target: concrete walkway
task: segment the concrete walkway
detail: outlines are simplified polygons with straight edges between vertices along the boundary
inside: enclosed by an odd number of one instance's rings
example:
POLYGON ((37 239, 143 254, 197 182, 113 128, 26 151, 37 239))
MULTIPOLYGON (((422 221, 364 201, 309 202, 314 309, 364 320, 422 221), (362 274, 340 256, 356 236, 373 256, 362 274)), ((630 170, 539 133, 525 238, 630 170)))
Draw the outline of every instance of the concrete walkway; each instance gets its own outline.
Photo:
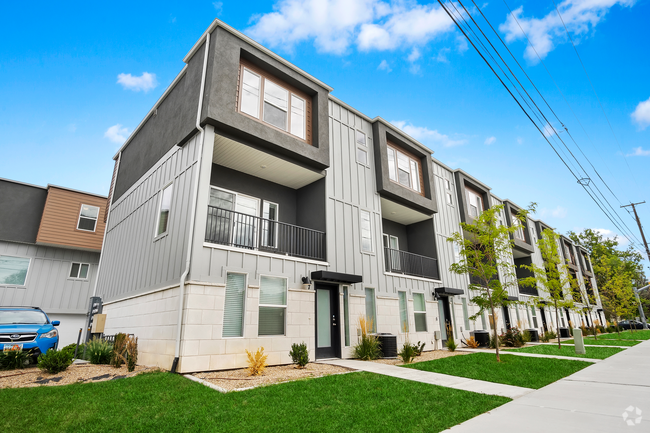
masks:
MULTIPOLYGON (((549 358, 559 359, 566 360, 575 360, 595 363, 603 361, 599 359, 584 358, 552 355, 539 354, 506 350, 500 349, 500 355, 504 354, 528 357, 549 358)), ((456 351, 462 352, 481 353, 485 353, 496 354, 496 349, 479 349, 463 348, 461 349, 456 349, 456 351)))
POLYGON ((389 376, 451 388, 475 392, 484 394, 497 395, 515 399, 523 396, 533 391, 532 389, 484 381, 413 369, 384 364, 365 361, 342 359, 331 360, 323 361, 323 363, 389 376))
POLYGON ((510 431, 541 432, 635 432, 650 431, 650 376, 647 371, 650 360, 650 340, 635 346, 630 348, 545 387, 521 397, 494 410, 476 417, 450 429, 450 433, 466 433, 479 431, 483 433, 501 433, 510 431))

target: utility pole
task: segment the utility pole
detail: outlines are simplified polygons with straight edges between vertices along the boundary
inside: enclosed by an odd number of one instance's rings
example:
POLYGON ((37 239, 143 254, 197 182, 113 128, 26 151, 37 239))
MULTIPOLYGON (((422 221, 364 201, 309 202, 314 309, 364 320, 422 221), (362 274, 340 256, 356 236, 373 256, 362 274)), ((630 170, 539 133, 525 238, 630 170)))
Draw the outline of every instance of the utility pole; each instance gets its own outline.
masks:
POLYGON ((641 321, 642 319, 643 327, 644 329, 648 329, 648 325, 646 319, 642 305, 642 304, 639 297, 639 293, 644 290, 650 288, 650 284, 640 288, 633 288, 634 290, 635 296, 638 303, 638 305, 641 321))
POLYGON ((631 206, 633 210, 641 235, 646 251, 647 257, 648 255, 648 260, 650 260, 650 249, 646 240, 644 234, 638 215, 636 211, 635 205, 644 204, 645 202, 644 200, 643 202, 635 203, 630 203, 629 205, 621 206, 621 208, 627 207, 631 206))

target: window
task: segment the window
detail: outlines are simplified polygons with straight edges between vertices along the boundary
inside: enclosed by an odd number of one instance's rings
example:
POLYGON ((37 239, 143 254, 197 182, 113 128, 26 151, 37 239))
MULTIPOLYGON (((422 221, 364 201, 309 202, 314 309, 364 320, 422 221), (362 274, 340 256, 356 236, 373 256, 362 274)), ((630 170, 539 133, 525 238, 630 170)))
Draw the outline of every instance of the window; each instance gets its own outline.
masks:
POLYGON ((445 186, 447 190, 451 190, 451 183, 449 179, 445 179, 445 186))
POLYGON ((576 265, 575 260, 571 246, 567 243, 564 243, 565 252, 567 261, 571 262, 570 263, 576 265))
POLYGON ((414 310, 415 328, 415 332, 427 332, 426 309, 424 294, 420 293, 413 293, 414 310))
POLYGON ((263 204, 263 209, 262 216, 264 220, 262 222, 262 246, 274 248, 277 247, 278 217, 278 205, 275 203, 264 201, 263 204))
POLYGON ((538 326, 537 317, 535 307, 531 307, 530 310, 531 310, 532 320, 532 326, 533 328, 537 328, 538 326))
POLYGON ((376 320, 375 297, 375 292, 373 288, 366 288, 365 291, 366 320, 369 325, 369 330, 372 334, 376 332, 376 320))
POLYGON ((94 232, 95 230, 99 212, 99 207, 83 204, 82 204, 78 221, 77 229, 81 230, 94 232))
POLYGON ((26 258, 9 256, 0 256, 0 284, 9 285, 24 286, 25 284, 30 263, 30 259, 26 258))
POLYGON ((405 333, 409 332, 408 315, 408 310, 407 303, 406 292, 400 291, 398 293, 399 306, 400 320, 400 326, 401 332, 405 333))
POLYGON ((484 209, 483 204, 483 199, 479 193, 471 189, 466 187, 465 190, 467 199, 469 216, 473 218, 477 217, 481 214, 484 209))
POLYGON ((173 184, 170 184, 162 190, 161 195, 159 207, 158 220, 156 226, 156 236, 166 233, 168 228, 169 216, 171 208, 172 195, 173 189, 173 184))
POLYGON ((453 205, 453 201, 452 194, 448 192, 446 194, 446 203, 449 205, 453 205))
POLYGON ((69 278, 76 279, 87 279, 88 276, 89 264, 72 262, 71 267, 69 278))
POLYGON ((517 213, 511 211, 511 215, 512 225, 514 227, 516 227, 516 231, 513 233, 514 238, 519 240, 526 241, 524 231, 524 227, 522 223, 518 218, 518 217, 517 213))
MULTIPOLYGON (((246 248, 257 248, 257 236, 260 199, 216 188, 211 186, 209 202, 210 207, 207 224, 207 228, 211 242, 246 248)), ((267 242, 269 247, 275 247, 276 233, 277 228, 274 222, 265 221, 261 228, 265 231, 266 237, 262 237, 262 242, 267 242)), ((277 205, 270 203, 263 211, 267 212, 269 219, 277 218, 277 205)))
POLYGON ((307 140, 307 114, 309 110, 307 95, 299 95, 300 91, 295 91, 289 85, 279 83, 271 79, 261 72, 254 72, 255 68, 242 66, 239 111, 289 133, 303 140, 307 140))
POLYGON ((367 149, 366 134, 356 129, 356 134, 357 156, 357 162, 367 165, 368 163, 368 156, 367 149))
POLYGON ((287 280, 284 278, 260 276, 259 316, 258 335, 285 335, 285 320, 287 300, 287 280))
POLYGON ((361 226, 361 250, 364 252, 373 252, 372 239, 372 228, 371 221, 370 212, 361 210, 360 212, 361 226))
POLYGON ((395 148, 388 146, 387 151, 389 171, 389 179, 406 187, 421 193, 420 178, 420 161, 395 148))
POLYGON ((470 329, 470 323, 468 311, 467 300, 466 298, 461 298, 462 302, 462 306, 463 312, 464 321, 465 329, 468 330, 470 329))
POLYGON ((481 316, 482 329, 485 330, 487 329, 486 326, 485 312, 483 312, 482 311, 481 316))
POLYGON ((349 310, 349 286, 343 286, 343 293, 344 297, 343 301, 344 311, 344 330, 345 346, 348 347, 350 346, 350 333, 349 310))
POLYGON ((387 260, 389 260, 391 269, 389 270, 394 270, 398 271, 401 270, 400 262, 401 263, 400 257, 399 246, 399 240, 396 236, 384 234, 383 236, 384 246, 386 248, 387 260))
POLYGON ((453 245, 454 259, 455 263, 459 263, 461 261, 460 252, 460 248, 458 244, 457 243, 453 243, 453 245))
POLYGON ((223 324, 222 337, 243 337, 243 330, 245 306, 246 284, 246 276, 242 274, 227 273, 226 291, 225 295, 224 312, 224 320, 223 324))

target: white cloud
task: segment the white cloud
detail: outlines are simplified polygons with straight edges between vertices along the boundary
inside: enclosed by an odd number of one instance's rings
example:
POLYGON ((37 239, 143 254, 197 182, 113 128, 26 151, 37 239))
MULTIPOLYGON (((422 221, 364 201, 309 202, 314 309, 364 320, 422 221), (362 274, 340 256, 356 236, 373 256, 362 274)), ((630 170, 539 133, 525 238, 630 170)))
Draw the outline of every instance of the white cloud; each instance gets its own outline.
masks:
POLYGON ((438 62, 445 63, 449 63, 449 61, 447 57, 447 53, 451 52, 450 48, 442 48, 438 53, 438 55, 434 59, 438 62))
POLYGON ((416 47, 414 47, 409 55, 408 54, 407 60, 412 63, 420 59, 421 55, 420 50, 416 47))
POLYGON ((458 140, 450 138, 448 135, 442 134, 435 130, 431 130, 425 127, 418 127, 404 121, 391 121, 390 123, 405 132, 405 133, 426 145, 441 145, 445 147, 452 147, 466 144, 467 141, 463 139, 458 140))
POLYGON ((129 135, 130 134, 127 128, 122 126, 121 124, 117 124, 108 128, 104 134, 104 137, 107 138, 113 142, 121 145, 125 142, 129 135))
POLYGON ((524 141, 522 137, 517 137, 517 139, 516 140, 519 145, 523 144, 524 141))
POLYGON ((557 135, 557 131, 555 129, 550 123, 546 123, 546 124, 543 128, 543 133, 546 138, 549 138, 554 135, 557 135))
MULTIPOLYGON (((553 7, 544 18, 527 18, 523 16, 523 5, 512 11, 535 48, 528 45, 525 51, 525 57, 532 63, 537 63, 538 59, 535 50, 543 60, 559 43, 569 42, 562 21, 553 7)), ((605 16, 610 9, 617 4, 623 7, 634 5, 635 0, 566 0, 558 4, 558 8, 569 32, 575 43, 579 42, 576 38, 580 36, 588 36, 596 26, 605 16)), ((499 26, 499 30, 505 34, 507 42, 512 42, 519 39, 526 40, 517 23, 509 13, 505 22, 499 26)))
POLYGON ((539 212, 540 218, 552 217, 557 218, 564 218, 568 215, 568 211, 567 209, 560 206, 555 207, 557 208, 552 209, 542 208, 539 212))
POLYGON ((217 15, 221 15, 221 14, 223 11, 223 2, 219 1, 216 1, 212 3, 214 8, 215 8, 217 15))
POLYGON ((453 30, 453 23, 446 14, 437 4, 429 5, 419 5, 411 1, 396 1, 390 4, 379 0, 279 0, 274 6, 274 11, 253 17, 252 24, 245 32, 252 37, 271 46, 291 51, 298 42, 313 40, 317 50, 340 55, 353 45, 364 51, 377 50, 390 50, 405 46, 421 46, 440 34, 453 30))
POLYGON ((604 239, 611 240, 617 240, 619 244, 619 245, 623 246, 628 245, 629 241, 626 237, 622 236, 620 236, 616 233, 608 229, 603 229, 597 228, 592 230, 602 235, 604 239))
POLYGON ((382 60, 382 61, 377 68, 379 70, 384 70, 387 72, 391 72, 392 70, 392 69, 389 64, 386 60, 382 60))
POLYGON ((650 156, 650 150, 645 150, 640 146, 641 147, 634 148, 632 153, 627 154, 626 156, 650 156))
POLYGON ((650 126, 650 97, 648 100, 640 102, 637 106, 635 110, 631 115, 632 119, 638 124, 640 129, 642 130, 649 126, 650 126))
POLYGON ((492 136, 487 138, 486 139, 484 142, 485 145, 490 145, 496 142, 496 137, 492 136))
POLYGON ((143 72, 141 76, 134 76, 130 74, 119 73, 117 83, 122 85, 124 89, 136 91, 142 91, 147 92, 155 88, 158 84, 155 74, 143 72))

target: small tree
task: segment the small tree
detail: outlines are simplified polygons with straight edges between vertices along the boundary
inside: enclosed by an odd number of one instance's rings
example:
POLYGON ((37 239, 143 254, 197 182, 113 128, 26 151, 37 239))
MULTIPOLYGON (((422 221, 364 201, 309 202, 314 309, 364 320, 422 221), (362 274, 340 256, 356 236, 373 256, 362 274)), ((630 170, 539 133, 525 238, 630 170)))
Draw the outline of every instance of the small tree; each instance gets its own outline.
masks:
POLYGON ((542 231, 542 238, 537 240, 537 244, 544 262, 544 269, 535 264, 527 265, 521 265, 521 267, 531 272, 534 275, 520 280, 521 285, 531 286, 539 288, 547 294, 554 306, 556 318, 556 328, 558 347, 561 349, 559 312, 559 308, 573 308, 573 301, 566 299, 563 291, 564 287, 570 287, 575 283, 569 276, 567 265, 560 256, 558 248, 559 236, 556 232, 547 228, 542 231))
MULTIPOLYGON (((468 289, 478 294, 470 299, 480 308, 478 312, 469 318, 475 321, 485 310, 489 311, 492 317, 496 318, 498 309, 514 302, 508 300, 508 288, 518 286, 515 270, 511 259, 513 243, 511 236, 519 227, 515 224, 509 227, 498 223, 498 217, 505 206, 497 205, 481 213, 472 223, 461 223, 461 231, 453 233, 448 240, 458 245, 460 250, 460 261, 449 266, 450 271, 460 275, 469 274, 471 278, 468 289), (498 278, 500 270, 503 281, 498 278)), ((497 327, 493 326, 493 337, 496 344, 496 359, 500 362, 497 327)), ((526 212, 519 212, 518 219, 523 220, 526 212)))
POLYGON ((637 305, 632 285, 633 281, 630 274, 614 267, 610 266, 604 266, 601 270, 610 274, 604 283, 603 289, 600 293, 601 299, 604 307, 616 321, 616 325, 617 333, 621 334, 618 323, 620 317, 629 317, 633 316, 637 305))

